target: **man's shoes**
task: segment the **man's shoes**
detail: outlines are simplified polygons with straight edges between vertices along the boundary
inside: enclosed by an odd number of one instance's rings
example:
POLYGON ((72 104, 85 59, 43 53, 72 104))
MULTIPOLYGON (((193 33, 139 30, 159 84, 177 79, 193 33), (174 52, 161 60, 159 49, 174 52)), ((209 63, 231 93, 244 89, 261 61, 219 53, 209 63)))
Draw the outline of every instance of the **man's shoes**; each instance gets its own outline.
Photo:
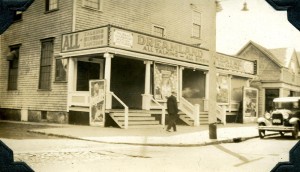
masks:
POLYGON ((166 130, 168 132, 172 132, 170 130, 166 130))

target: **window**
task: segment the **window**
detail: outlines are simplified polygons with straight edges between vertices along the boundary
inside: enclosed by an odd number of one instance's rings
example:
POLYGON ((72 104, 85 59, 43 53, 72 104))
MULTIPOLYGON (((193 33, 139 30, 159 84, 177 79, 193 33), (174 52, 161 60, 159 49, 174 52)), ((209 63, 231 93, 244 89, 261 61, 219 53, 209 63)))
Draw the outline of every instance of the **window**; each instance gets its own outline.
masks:
POLYGON ((201 38, 201 13, 194 11, 193 16, 193 20, 192 33, 192 37, 199 38, 201 38))
POLYGON ((46 0, 45 7, 46 12, 49 11, 55 10, 58 9, 58 0, 46 0))
POLYGON ((9 60, 9 68, 8 85, 8 90, 17 90, 18 73, 19 57, 19 50, 20 46, 15 46, 10 48, 10 53, 8 55, 7 60, 9 60))
POLYGON ((39 84, 39 89, 44 89, 48 90, 50 89, 51 75, 51 69, 53 53, 53 39, 46 39, 41 41, 42 46, 41 53, 40 71, 39 84))
POLYGON ((101 4, 100 0, 83 0, 82 3, 83 6, 89 8, 97 10, 101 10, 101 4))
POLYGON ((55 62, 56 66, 54 67, 56 67, 55 74, 55 81, 66 81, 67 65, 67 59, 56 59, 56 64, 55 62))
POLYGON ((22 19, 22 11, 15 11, 14 15, 13 16, 13 20, 14 22, 19 21, 23 20, 22 19))
POLYGON ((163 32, 165 32, 164 28, 156 26, 153 26, 153 35, 161 37, 164 37, 165 33, 163 32))

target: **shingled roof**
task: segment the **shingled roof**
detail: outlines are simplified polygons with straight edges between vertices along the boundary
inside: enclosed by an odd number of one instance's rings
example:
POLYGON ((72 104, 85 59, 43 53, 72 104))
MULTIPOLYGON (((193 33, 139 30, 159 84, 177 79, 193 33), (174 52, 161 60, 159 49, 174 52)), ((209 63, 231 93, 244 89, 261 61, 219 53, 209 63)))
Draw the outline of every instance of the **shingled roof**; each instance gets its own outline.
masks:
POLYGON ((272 49, 268 49, 252 41, 249 41, 245 46, 241 48, 239 52, 238 51, 237 56, 241 56, 240 55, 243 51, 247 47, 251 45, 255 46, 258 49, 267 56, 278 65, 281 67, 283 67, 288 68, 294 52, 295 53, 296 53, 298 61, 299 64, 300 52, 296 52, 294 48, 282 48, 272 49))

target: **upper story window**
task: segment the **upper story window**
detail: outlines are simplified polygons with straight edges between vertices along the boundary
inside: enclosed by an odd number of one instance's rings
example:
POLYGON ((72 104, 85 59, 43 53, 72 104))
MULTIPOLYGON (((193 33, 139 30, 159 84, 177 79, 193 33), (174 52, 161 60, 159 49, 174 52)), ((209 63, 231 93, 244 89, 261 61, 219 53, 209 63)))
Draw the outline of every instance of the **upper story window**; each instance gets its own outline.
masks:
POLYGON ((194 11, 193 14, 193 18, 192 33, 192 37, 200 39, 201 37, 201 13, 200 13, 196 11, 194 11))
POLYGON ((161 37, 164 37, 165 35, 165 29, 162 27, 157 26, 153 26, 153 32, 152 30, 153 34, 153 35, 161 37))
POLYGON ((10 47, 10 51, 8 55, 7 54, 7 59, 9 62, 8 86, 8 90, 17 90, 18 76, 19 57, 19 53, 20 45, 15 45, 17 46, 12 46, 10 47))
POLYGON ((58 0, 46 0, 45 4, 45 8, 46 12, 56 10, 58 9, 58 0))
POLYGON ((19 21, 23 20, 22 19, 22 11, 15 11, 13 18, 13 20, 14 22, 19 21))
POLYGON ((41 89, 46 90, 50 90, 51 76, 51 72, 53 56, 54 46, 54 39, 52 38, 48 38, 50 39, 41 40, 41 52, 40 67, 39 86, 38 88, 41 89))
POLYGON ((100 0, 82 0, 82 4, 84 8, 85 7, 92 9, 101 11, 102 9, 102 4, 101 6, 102 1, 100 0))

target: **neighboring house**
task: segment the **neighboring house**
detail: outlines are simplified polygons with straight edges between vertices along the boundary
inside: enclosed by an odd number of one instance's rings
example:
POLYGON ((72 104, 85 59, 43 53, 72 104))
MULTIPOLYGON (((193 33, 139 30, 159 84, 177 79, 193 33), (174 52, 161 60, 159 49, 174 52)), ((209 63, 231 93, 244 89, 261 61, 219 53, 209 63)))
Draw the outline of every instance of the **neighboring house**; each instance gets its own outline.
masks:
POLYGON ((266 111, 270 111, 272 108, 272 103, 273 99, 277 97, 294 96, 300 96, 300 74, 299 61, 300 55, 292 48, 288 48, 268 49, 250 40, 237 54, 237 56, 247 59, 252 60, 258 60, 257 78, 251 82, 251 86, 259 89, 260 96, 259 97, 259 116, 263 115, 266 111))
MULTIPOLYGON (((183 112, 193 123, 186 122, 190 125, 196 124, 195 109, 195 104, 200 104, 200 111, 207 111, 208 107, 204 107, 209 97, 208 93, 210 88, 208 81, 210 59, 214 58, 216 42, 216 23, 215 2, 210 0, 199 1, 195 0, 184 1, 180 0, 145 0, 123 1, 101 0, 44 0, 36 0, 25 12, 19 13, 15 21, 1 36, 1 46, 0 75, 0 119, 64 123, 90 125, 117 125, 125 128, 129 125, 143 125, 162 124, 164 116, 162 109, 166 100, 171 91, 176 91, 180 107, 183 112), (190 97, 184 95, 184 90, 192 90, 194 94, 190 97), (192 98, 194 102, 191 107, 185 99, 192 98), (89 85, 91 80, 95 80, 93 86, 89 85), (128 119, 126 107, 130 110, 128 119)), ((225 73, 239 76, 243 75, 247 79, 252 78, 254 73, 241 74, 245 70, 236 70, 228 63, 229 67, 219 66, 225 73)), ((203 123, 207 122, 207 112, 203 113, 205 118, 199 120, 203 123)), ((228 62, 235 61, 225 55, 222 59, 228 62)), ((250 69, 254 66, 250 61, 250 69)))

